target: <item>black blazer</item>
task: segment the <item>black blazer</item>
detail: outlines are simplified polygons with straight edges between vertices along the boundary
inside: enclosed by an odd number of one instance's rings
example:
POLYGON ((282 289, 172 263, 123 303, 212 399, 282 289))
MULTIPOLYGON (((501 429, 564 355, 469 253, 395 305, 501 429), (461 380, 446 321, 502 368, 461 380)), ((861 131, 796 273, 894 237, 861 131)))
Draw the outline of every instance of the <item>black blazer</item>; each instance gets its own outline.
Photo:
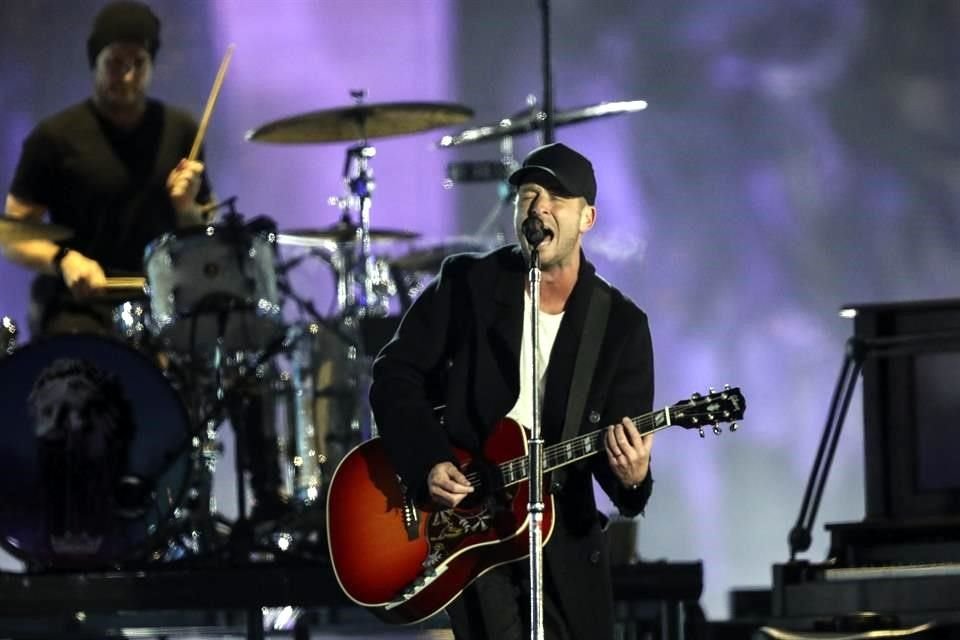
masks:
MULTIPOLYGON (((443 461, 457 462, 450 445, 477 452, 497 422, 513 407, 519 394, 519 358, 523 320, 523 296, 527 267, 518 246, 509 246, 484 255, 462 254, 446 259, 439 274, 409 309, 396 333, 375 360, 370 397, 376 423, 387 453, 401 478, 418 499, 426 496, 426 479, 433 466, 443 461), (441 415, 434 408, 445 405, 441 415)), ((559 442, 575 360, 593 286, 607 287, 611 295, 610 311, 580 429, 583 433, 651 411, 653 394, 653 355, 646 315, 616 289, 596 275, 594 267, 582 257, 577 282, 568 301, 549 362, 541 422, 546 443, 559 442)), ((554 532, 544 551, 547 573, 554 581, 575 637, 607 637, 613 629, 612 591, 605 538, 593 494, 592 474, 623 515, 632 517, 642 510, 653 488, 650 474, 636 491, 623 487, 613 474, 603 453, 567 468, 563 486, 553 488, 556 508, 554 532)))

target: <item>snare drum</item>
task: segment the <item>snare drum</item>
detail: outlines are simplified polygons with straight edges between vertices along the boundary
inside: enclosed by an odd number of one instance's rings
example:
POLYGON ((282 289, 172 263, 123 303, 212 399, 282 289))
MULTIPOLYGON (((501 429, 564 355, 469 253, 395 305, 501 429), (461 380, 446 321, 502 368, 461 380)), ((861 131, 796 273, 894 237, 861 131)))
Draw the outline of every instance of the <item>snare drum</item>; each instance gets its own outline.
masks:
POLYGON ((269 236, 250 233, 241 226, 207 226, 166 234, 149 245, 144 256, 150 298, 150 330, 167 350, 191 355, 211 352, 221 337, 226 351, 257 351, 269 344, 281 331, 281 316, 274 262, 274 245, 269 236))
POLYGON ((111 338, 74 334, 46 338, 21 347, 0 362, 0 415, 4 415, 4 445, 0 450, 0 545, 33 568, 106 568, 144 560, 168 538, 186 500, 195 474, 193 436, 182 400, 165 376, 144 354, 111 338))

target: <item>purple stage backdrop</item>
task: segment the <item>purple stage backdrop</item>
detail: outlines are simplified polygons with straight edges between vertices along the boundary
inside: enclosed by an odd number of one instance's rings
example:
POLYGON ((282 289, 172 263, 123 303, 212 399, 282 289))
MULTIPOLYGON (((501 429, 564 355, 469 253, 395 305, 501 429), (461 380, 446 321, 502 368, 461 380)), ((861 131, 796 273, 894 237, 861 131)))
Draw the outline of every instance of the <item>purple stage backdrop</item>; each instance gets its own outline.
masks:
MULTIPOLYGON (((740 385, 748 397, 748 416, 738 434, 703 440, 677 429, 656 438, 654 496, 638 526, 639 553, 646 559, 704 560, 706 578, 705 607, 709 618, 725 618, 730 588, 770 585, 770 564, 787 560, 787 533, 794 522, 851 326, 836 313, 843 303, 957 296, 952 274, 958 267, 960 164, 957 111, 960 106, 960 6, 947 0, 925 2, 801 0, 677 0, 662 3, 556 0, 552 4, 555 101, 560 112, 605 101, 645 99, 647 111, 558 128, 555 136, 593 158, 599 181, 599 222, 586 241, 587 251, 608 278, 649 313, 655 343, 658 406, 672 403, 709 386, 740 385)), ((523 110, 528 94, 542 94, 538 3, 533 0, 212 0, 156 0, 164 31, 152 93, 200 114, 222 54, 230 42, 237 47, 206 141, 209 172, 219 197, 237 196, 241 213, 270 215, 284 229, 331 225, 339 214, 326 200, 343 192, 341 172, 347 143, 279 147, 245 142, 245 131, 279 117, 349 105, 352 89, 366 89, 368 102, 451 101, 475 109, 473 127, 523 110)), ((83 49, 92 16, 102 3, 25 0, 0 5, 0 183, 9 186, 23 137, 38 119, 88 95, 91 81, 83 49)), ((419 232, 422 245, 477 232, 491 242, 510 231, 510 212, 493 213, 500 196, 497 184, 443 185, 449 161, 500 159, 496 142, 442 151, 434 143, 452 128, 376 141, 373 225, 419 232)), ((822 560, 827 541, 822 522, 858 520, 863 516, 862 420, 859 399, 851 408, 822 506, 809 559, 822 560)), ((0 312, 24 322, 30 274, 18 267, 0 262, 0 312)), ((318 260, 304 262, 293 274, 294 286, 324 311, 332 305, 331 267, 318 260)), ((231 508, 230 464, 225 462, 219 497, 226 512, 231 508)), ((529 134, 513 140, 518 158, 538 142, 529 134)), ((384 257, 409 251, 407 245, 383 245, 375 250, 384 257)))

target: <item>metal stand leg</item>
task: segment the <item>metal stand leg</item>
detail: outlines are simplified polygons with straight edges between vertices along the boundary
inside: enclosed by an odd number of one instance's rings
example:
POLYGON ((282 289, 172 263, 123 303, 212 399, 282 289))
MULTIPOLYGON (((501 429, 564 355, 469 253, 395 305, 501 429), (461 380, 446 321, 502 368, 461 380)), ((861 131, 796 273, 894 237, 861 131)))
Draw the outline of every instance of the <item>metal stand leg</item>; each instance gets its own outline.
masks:
POLYGON ((305 619, 302 617, 295 623, 293 636, 294 640, 309 640, 309 625, 305 619))
POLYGON ((682 603, 677 600, 663 600, 660 605, 660 640, 683 640, 684 636, 683 627, 683 610, 682 603))
POLYGON ((247 640, 264 640, 263 617, 262 607, 254 607, 247 610, 246 616, 247 626, 247 640))

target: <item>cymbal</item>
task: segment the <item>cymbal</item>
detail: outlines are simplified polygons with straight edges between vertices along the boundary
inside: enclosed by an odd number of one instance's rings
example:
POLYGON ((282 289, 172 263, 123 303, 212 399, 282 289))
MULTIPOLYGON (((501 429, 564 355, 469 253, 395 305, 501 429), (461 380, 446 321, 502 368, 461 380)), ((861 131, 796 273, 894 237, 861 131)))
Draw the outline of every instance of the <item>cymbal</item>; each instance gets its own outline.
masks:
POLYGON ((41 240, 60 241, 72 237, 73 233, 70 229, 62 226, 17 219, 4 214, 0 216, 0 242, 6 242, 13 243, 31 240, 41 240))
MULTIPOLYGON (((349 223, 339 222, 329 227, 316 229, 298 229, 282 231, 277 233, 277 243, 281 245, 312 247, 323 247, 332 244, 354 242, 357 237, 358 227, 349 223)), ((369 237, 372 241, 391 240, 414 240, 421 234, 415 232, 393 229, 373 228, 368 230, 369 237)))
MULTIPOLYGON (((544 111, 531 112, 528 110, 503 119, 496 123, 465 130, 457 134, 445 136, 438 143, 439 148, 447 148, 489 141, 534 131, 542 128, 545 117, 544 111)), ((647 102, 643 100, 634 100, 630 101, 606 102, 566 111, 558 111, 554 113, 554 126, 563 126, 597 118, 641 111, 647 108, 647 102)))
POLYGON ((248 141, 275 143, 314 143, 364 140, 418 132, 444 126, 459 124, 473 117, 473 111, 465 106, 449 103, 432 103, 410 102, 405 103, 360 104, 346 107, 311 112, 274 121, 247 132, 246 137, 248 141))

